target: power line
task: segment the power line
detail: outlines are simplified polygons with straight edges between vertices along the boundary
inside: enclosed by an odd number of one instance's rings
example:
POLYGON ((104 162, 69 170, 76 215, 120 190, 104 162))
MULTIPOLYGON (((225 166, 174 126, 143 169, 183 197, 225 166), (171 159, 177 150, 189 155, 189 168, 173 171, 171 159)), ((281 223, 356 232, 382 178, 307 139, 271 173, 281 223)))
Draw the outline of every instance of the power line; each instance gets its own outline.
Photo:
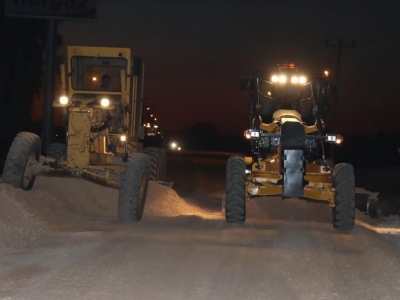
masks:
POLYGON ((344 44, 341 38, 340 40, 336 43, 338 44, 331 44, 327 39, 326 42, 326 46, 328 47, 332 47, 337 48, 337 57, 336 76, 336 82, 339 83, 340 81, 340 73, 341 61, 341 57, 342 49, 345 48, 355 48, 355 41, 351 42, 353 43, 349 45, 344 44))

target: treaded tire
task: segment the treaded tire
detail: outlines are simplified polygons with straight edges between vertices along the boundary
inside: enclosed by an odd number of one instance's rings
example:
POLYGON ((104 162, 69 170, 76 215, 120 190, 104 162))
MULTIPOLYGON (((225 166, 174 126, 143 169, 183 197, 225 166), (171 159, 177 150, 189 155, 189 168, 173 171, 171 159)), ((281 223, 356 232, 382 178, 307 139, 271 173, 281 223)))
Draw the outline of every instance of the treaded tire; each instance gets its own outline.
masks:
POLYGON ((144 149, 144 153, 148 155, 150 159, 149 162, 149 180, 156 181, 165 181, 166 169, 166 157, 165 150, 160 148, 150 147, 148 147, 144 149))
POLYGON ((120 222, 124 223, 139 222, 142 218, 143 212, 147 195, 149 176, 149 158, 147 155, 140 153, 134 153, 129 157, 129 161, 127 163, 121 179, 121 185, 119 193, 118 208, 118 215, 120 222))
POLYGON ((334 228, 340 230, 348 230, 353 229, 355 221, 355 185, 354 170, 352 165, 344 163, 335 165, 334 169, 333 178, 333 184, 335 188, 335 208, 332 209, 332 220, 334 228))
POLYGON ((49 145, 47 152, 47 156, 53 158, 58 159, 56 160, 61 160, 65 159, 67 148, 65 144, 59 143, 53 143, 49 145))
POLYGON ((31 190, 37 176, 30 176, 29 174, 30 164, 39 161, 41 150, 41 142, 40 137, 35 134, 28 132, 20 132, 14 139, 10 147, 5 163, 2 179, 2 183, 7 183, 17 188, 20 188, 24 190, 31 190))
POLYGON ((226 198, 225 217, 227 222, 234 223, 244 223, 246 218, 246 202, 245 198, 246 182, 246 175, 245 173, 246 167, 244 158, 239 156, 233 156, 228 159, 226 173, 226 198))

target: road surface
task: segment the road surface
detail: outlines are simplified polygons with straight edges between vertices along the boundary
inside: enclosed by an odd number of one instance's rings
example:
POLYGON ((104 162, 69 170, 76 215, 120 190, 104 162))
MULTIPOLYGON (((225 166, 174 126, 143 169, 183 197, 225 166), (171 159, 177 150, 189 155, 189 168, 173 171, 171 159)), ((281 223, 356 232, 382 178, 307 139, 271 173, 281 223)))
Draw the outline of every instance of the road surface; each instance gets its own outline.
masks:
MULTIPOLYGON (((38 239, 11 250, 3 251, 0 256, 0 299, 156 299, 294 299, 353 299, 400 299, 400 270, 397 228, 384 228, 361 213, 357 212, 357 225, 352 232, 338 232, 332 229, 329 207, 322 204, 308 203, 297 199, 259 198, 248 203, 248 217, 244 225, 235 225, 226 223, 221 212, 221 198, 224 193, 225 157, 211 157, 169 154, 169 181, 174 182, 174 187, 180 196, 179 200, 190 206, 193 213, 174 216, 158 213, 146 214, 141 222, 125 226, 118 224, 113 213, 93 217, 77 218, 70 222, 54 222, 38 239)), ((45 195, 58 192, 49 188, 47 178, 37 182, 35 195, 45 195)), ((175 196, 173 204, 166 196, 163 210, 174 209, 168 205, 178 205, 175 196)), ((70 189, 70 194, 78 193, 70 189)))

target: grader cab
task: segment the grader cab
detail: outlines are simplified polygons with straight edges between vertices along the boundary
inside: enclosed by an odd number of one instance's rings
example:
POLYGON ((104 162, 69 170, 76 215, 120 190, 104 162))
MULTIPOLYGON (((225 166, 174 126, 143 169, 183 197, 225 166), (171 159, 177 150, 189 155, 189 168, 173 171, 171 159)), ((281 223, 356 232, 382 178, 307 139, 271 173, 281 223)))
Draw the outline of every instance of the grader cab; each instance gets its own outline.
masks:
POLYGON ((143 148, 142 142, 144 131, 141 118, 142 114, 144 65, 142 59, 127 48, 110 48, 67 46, 67 63, 60 66, 61 79, 59 98, 54 100, 53 106, 61 109, 67 134, 65 143, 50 144, 47 150, 47 157, 41 157, 40 138, 36 134, 25 132, 18 133, 11 146, 5 164, 2 181, 25 190, 31 189, 37 176, 70 176, 86 179, 113 188, 119 189, 118 214, 121 222, 139 221, 142 217, 149 180, 164 181, 166 173, 165 150, 157 148, 143 148))

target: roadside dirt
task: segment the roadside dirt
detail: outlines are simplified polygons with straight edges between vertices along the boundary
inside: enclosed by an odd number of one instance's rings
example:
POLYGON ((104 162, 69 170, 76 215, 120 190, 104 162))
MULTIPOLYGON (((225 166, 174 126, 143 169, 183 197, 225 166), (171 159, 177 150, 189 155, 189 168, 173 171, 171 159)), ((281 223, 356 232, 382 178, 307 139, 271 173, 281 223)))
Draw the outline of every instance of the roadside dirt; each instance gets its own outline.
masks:
MULTIPOLYGON (((0 248, 19 247, 36 239, 50 227, 60 226, 67 224, 81 224, 87 221, 117 222, 117 211, 118 191, 95 184, 84 180, 49 177, 38 177, 32 190, 26 191, 14 188, 7 184, 0 184, 0 248)), ((173 189, 158 183, 150 182, 149 186, 144 215, 152 216, 175 217, 173 216, 207 213, 198 207, 185 201, 173 189)))

